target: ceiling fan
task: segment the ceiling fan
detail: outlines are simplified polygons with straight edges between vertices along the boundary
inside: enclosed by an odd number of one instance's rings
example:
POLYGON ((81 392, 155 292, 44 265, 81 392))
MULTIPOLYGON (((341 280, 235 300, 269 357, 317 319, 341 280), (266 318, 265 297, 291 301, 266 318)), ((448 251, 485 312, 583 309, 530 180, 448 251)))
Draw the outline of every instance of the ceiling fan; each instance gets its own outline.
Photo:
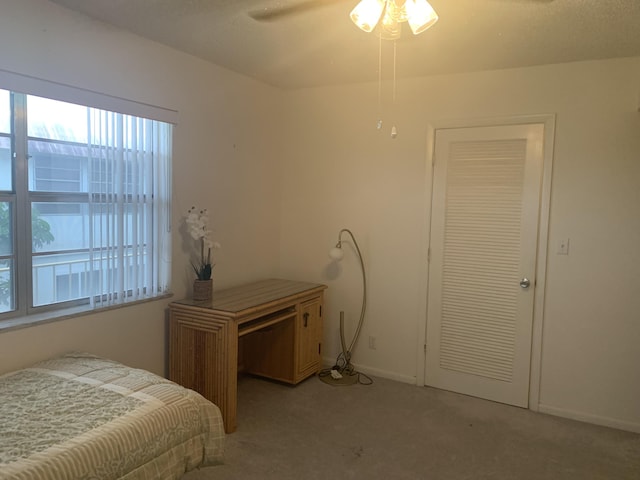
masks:
POLYGON ((248 12, 248 15, 255 20, 265 22, 276 21, 291 16, 300 14, 337 3, 343 3, 348 0, 304 0, 301 2, 282 5, 277 3, 271 6, 266 6, 260 9, 248 12))
MULTIPOLYGON (((248 12, 248 15, 255 20, 261 22, 269 22, 281 20, 291 16, 298 15, 334 4, 339 3, 345 3, 349 1, 354 5, 358 2, 354 0, 304 0, 297 3, 282 4, 278 2, 270 6, 268 6, 248 12)), ((555 0, 489 0, 492 1, 518 3, 550 3, 555 0)))

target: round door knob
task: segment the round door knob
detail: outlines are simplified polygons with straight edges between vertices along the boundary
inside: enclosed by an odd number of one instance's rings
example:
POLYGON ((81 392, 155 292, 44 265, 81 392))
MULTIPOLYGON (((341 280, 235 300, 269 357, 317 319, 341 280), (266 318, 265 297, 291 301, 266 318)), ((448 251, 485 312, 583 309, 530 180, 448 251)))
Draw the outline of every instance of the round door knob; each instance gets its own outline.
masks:
POLYGON ((521 279, 519 284, 521 288, 525 289, 529 288, 530 284, 530 280, 525 277, 521 279))

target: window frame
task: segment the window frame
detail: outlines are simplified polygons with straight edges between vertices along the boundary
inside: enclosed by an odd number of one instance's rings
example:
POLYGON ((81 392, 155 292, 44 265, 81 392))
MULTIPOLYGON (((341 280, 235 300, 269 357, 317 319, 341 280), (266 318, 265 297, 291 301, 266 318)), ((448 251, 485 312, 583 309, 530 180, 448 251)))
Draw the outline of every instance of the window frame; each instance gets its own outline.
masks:
MULTIPOLYGON (((12 250, 10 255, 2 255, 0 260, 12 260, 14 277, 13 309, 0 313, 0 330, 59 317, 65 317, 72 313, 85 313, 122 305, 94 306, 89 297, 39 305, 35 305, 33 286, 33 257, 60 252, 56 250, 32 251, 31 210, 33 204, 70 202, 89 205, 94 197, 98 198, 102 196, 100 192, 53 192, 29 190, 28 137, 26 111, 27 95, 33 95, 153 120, 175 125, 177 118, 176 111, 98 93, 0 70, 0 89, 11 91, 11 133, 2 135, 10 138, 12 150, 11 161, 12 191, 0 190, 0 202, 7 202, 10 208, 12 231, 12 250), (31 87, 28 92, 22 87, 17 91, 13 87, 16 82, 31 87)), ((138 298, 127 304, 169 296, 170 268, 171 171, 171 159, 164 180, 167 197, 164 201, 167 242, 168 257, 165 268, 167 289, 146 298, 138 298)), ((86 182, 93 182, 92 178, 86 178, 86 182)), ((57 282, 55 274, 52 281, 57 282)))

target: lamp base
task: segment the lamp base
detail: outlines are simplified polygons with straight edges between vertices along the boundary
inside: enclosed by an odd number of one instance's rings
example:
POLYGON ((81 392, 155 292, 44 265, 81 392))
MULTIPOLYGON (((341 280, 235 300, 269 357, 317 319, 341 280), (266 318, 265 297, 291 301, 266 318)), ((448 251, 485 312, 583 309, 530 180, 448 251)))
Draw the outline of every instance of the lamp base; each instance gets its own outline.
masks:
POLYGON ((330 370, 325 370, 318 373, 318 378, 325 383, 330 385, 337 386, 347 386, 357 384, 359 379, 359 375, 356 371, 350 374, 344 374, 339 378, 335 378, 330 374, 330 370))

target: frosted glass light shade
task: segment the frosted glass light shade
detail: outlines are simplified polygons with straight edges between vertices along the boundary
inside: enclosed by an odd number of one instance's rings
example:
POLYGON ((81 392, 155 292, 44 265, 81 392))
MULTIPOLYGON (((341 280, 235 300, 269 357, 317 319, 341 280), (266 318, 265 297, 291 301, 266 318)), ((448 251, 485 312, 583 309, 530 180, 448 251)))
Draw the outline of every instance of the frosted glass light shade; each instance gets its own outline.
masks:
POLYGON ((407 20, 412 31, 416 35, 424 31, 432 26, 437 22, 439 17, 433 8, 428 2, 427 0, 406 0, 405 6, 407 13, 407 20))
POLYGON ((350 17, 355 24, 362 30, 366 32, 370 32, 375 28, 381 17, 387 0, 361 0, 351 12, 350 17))
POLYGON ((400 24, 406 21, 415 35, 423 32, 435 24, 438 20, 438 15, 427 0, 361 0, 350 13, 351 20, 362 30, 369 33, 376 29, 376 33, 384 40, 394 40, 400 37, 400 24))
POLYGON ((332 260, 337 261, 341 260, 343 258, 344 254, 342 248, 337 247, 333 247, 329 252, 329 256, 332 260))

